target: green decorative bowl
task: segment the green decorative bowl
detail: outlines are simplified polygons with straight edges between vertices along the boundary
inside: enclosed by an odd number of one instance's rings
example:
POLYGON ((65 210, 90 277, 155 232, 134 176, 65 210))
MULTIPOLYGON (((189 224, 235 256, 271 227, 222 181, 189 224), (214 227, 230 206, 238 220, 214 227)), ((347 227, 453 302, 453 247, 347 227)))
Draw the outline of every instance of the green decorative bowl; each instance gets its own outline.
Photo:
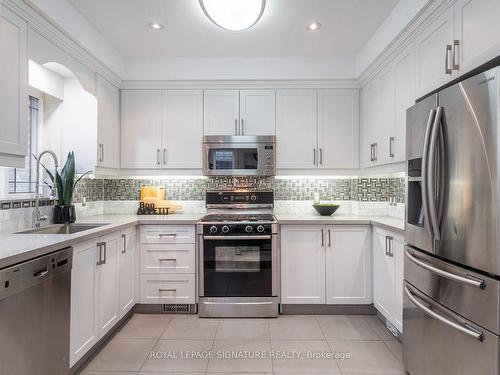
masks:
POLYGON ((313 204, 314 209, 322 216, 330 216, 341 206, 337 204, 321 203, 319 204, 313 204))

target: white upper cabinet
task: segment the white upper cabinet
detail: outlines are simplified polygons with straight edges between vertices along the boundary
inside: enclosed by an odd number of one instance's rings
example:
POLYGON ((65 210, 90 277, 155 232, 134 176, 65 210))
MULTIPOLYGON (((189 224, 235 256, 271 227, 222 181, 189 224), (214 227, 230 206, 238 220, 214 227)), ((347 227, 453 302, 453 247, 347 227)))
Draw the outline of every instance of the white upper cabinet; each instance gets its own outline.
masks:
POLYGON ((490 60, 500 55, 500 24, 499 20, 500 12, 500 1, 496 0, 457 0, 455 4, 455 38, 458 42, 455 58, 458 63, 459 74, 465 73, 490 60))
POLYGON ((324 226, 310 225, 285 225, 281 227, 281 303, 286 304, 325 304, 325 262, 324 239, 324 226))
POLYGON ((159 168, 161 165, 161 147, 162 125, 162 94, 160 90, 122 90, 121 99, 121 168, 159 168))
POLYGON ((375 79, 375 91, 373 117, 374 133, 374 162, 377 164, 386 164, 392 161, 391 159, 392 139, 394 132, 395 104, 395 86, 394 71, 391 65, 381 72, 375 79))
POLYGON ((277 159, 277 168, 309 169, 317 167, 319 158, 317 131, 318 120, 317 90, 313 89, 285 89, 281 90, 277 90, 276 105, 276 125, 277 159))
POLYGON ((26 22, 0 3, 0 80, 1 84, 0 95, 0 111, 1 115, 0 132, 0 166, 24 167, 25 156, 27 155, 27 95, 28 75, 27 34, 28 26, 26 22))
POLYGON ((162 151, 161 160, 163 168, 195 168, 202 169, 203 108, 203 94, 201 90, 167 90, 163 91, 162 122, 162 151))
POLYGON ((240 131, 239 108, 239 90, 204 90, 204 135, 239 135, 240 131))
POLYGON ((240 90, 240 135, 275 135, 276 113, 276 99, 275 90, 240 90))
POLYGON ((349 226, 339 225, 341 226, 326 226, 325 232, 326 266, 326 304, 370 304, 372 299, 371 288, 371 267, 370 244, 370 227, 361 225, 349 226))
POLYGON ((453 72, 452 65, 453 58, 452 53, 454 34, 454 16, 453 7, 446 10, 416 37, 417 77, 417 96, 419 97, 424 95, 444 84, 450 80, 453 72))
POLYGON ((120 94, 119 89, 101 77, 97 76, 97 138, 98 143, 97 152, 97 166, 109 168, 120 168, 120 94))
POLYGON ((359 168, 359 91, 356 89, 323 89, 318 91, 318 141, 319 157, 318 166, 321 168, 359 168))

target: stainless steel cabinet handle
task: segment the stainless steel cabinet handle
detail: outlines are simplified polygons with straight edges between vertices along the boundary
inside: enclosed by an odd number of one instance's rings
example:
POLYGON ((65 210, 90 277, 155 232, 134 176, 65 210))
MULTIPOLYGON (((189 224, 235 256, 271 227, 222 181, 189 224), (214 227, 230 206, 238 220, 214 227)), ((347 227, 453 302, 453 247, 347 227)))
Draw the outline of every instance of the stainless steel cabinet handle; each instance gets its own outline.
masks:
POLYGON ((102 247, 103 243, 101 242, 99 242, 98 244, 97 242, 98 259, 96 263, 98 266, 103 264, 102 255, 102 247))
POLYGON ((158 261, 161 262, 166 262, 168 261, 175 262, 178 260, 175 258, 159 258, 158 261))
POLYGON ((320 165, 324 164, 323 163, 323 149, 321 148, 319 149, 320 157, 320 165))
POLYGON ((107 260, 107 246, 106 242, 103 242, 103 246, 104 250, 103 253, 104 255, 103 260, 103 264, 106 264, 107 260))
POLYGON ((161 292, 175 292, 178 290, 174 288, 171 289, 159 288, 158 291, 161 292))
POLYGON ((238 135, 238 119, 235 119, 235 135, 238 135))
POLYGON ((166 233, 159 233, 158 235, 160 238, 165 237, 175 237, 178 235, 175 233, 170 233, 172 234, 166 233))
POLYGON ((125 254, 127 250, 126 247, 127 242, 126 239, 126 234, 122 234, 121 237, 122 237, 123 245, 122 250, 122 254, 125 254))
POLYGON ((388 256, 388 238, 390 237, 386 236, 385 237, 385 255, 388 256))
POLYGON ((440 224, 438 221, 438 205, 437 200, 438 198, 436 190, 436 165, 437 151, 442 119, 443 107, 438 107, 436 113, 430 137, 427 174, 427 187, 429 207, 429 217, 433 232, 434 239, 440 241, 440 224))
POLYGON ((374 143, 374 161, 377 161, 378 159, 378 143, 374 143))
POLYGON ((240 129, 240 135, 244 135, 244 119, 241 119, 240 122, 241 122, 240 129))
POLYGON ((389 244, 388 251, 388 255, 389 257, 393 257, 394 256, 393 249, 393 240, 394 240, 392 236, 388 236, 388 246, 389 244))
POLYGON ((104 144, 101 144, 101 162, 105 161, 104 160, 104 144))
POLYGON ((222 241, 227 240, 250 240, 250 239, 254 240, 258 240, 271 239, 271 235, 261 235, 241 236, 225 236, 227 235, 219 236, 209 236, 205 235, 204 237, 203 235, 203 239, 210 240, 218 240, 222 241))
POLYGON ((470 275, 462 276, 446 271, 427 263, 424 261, 417 258, 410 250, 406 249, 405 253, 407 258, 412 262, 418 266, 445 278, 472 286, 477 287, 481 289, 485 289, 486 285, 485 281, 470 275))
POLYGON ((394 158, 395 154, 394 153, 394 143, 395 139, 394 137, 390 137, 389 140, 389 157, 394 158))
POLYGON ((458 71, 459 69, 459 62, 457 61, 458 57, 459 49, 459 40, 454 40, 453 42, 452 65, 452 69, 458 71))
POLYGON ((445 55, 445 74, 450 75, 452 74, 452 70, 449 64, 449 56, 452 51, 452 45, 448 44, 447 46, 446 44, 445 55))
POLYGON ((157 165, 160 165, 160 150, 158 147, 157 152, 157 165))
POLYGON ((313 165, 316 165, 316 148, 313 148, 313 165))
POLYGON ((457 330, 478 340, 481 341, 483 340, 483 336, 482 332, 471 329, 473 327, 464 326, 451 321, 435 312, 428 307, 424 305, 417 299, 418 297, 411 292, 407 286, 405 286, 405 292, 409 299, 413 304, 419 308, 424 312, 433 318, 438 320, 447 325, 457 330))
POLYGON ((370 144, 370 161, 373 162, 374 160, 374 144, 372 144, 374 143, 370 144))
POLYGON ((436 113, 435 109, 430 110, 425 134, 424 139, 423 151, 421 173, 421 183, 422 201, 422 205, 424 216, 425 223, 424 224, 427 228, 428 232, 432 235, 432 230, 429 224, 429 201, 427 186, 428 155, 428 152, 432 127, 436 113))
POLYGON ((99 143, 99 162, 101 163, 103 161, 102 158, 102 145, 103 144, 99 143))
POLYGON ((324 229, 321 229, 321 245, 323 248, 324 244, 324 229))
POLYGON ((332 230, 328 229, 328 246, 331 247, 331 231, 332 230))
POLYGON ((163 150, 163 164, 166 165, 167 161, 167 150, 165 147, 163 150))

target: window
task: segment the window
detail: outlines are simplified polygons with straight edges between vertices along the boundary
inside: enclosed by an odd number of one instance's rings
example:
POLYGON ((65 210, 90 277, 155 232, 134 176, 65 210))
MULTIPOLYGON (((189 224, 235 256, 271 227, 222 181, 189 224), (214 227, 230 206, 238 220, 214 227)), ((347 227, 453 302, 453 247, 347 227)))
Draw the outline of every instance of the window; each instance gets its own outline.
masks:
POLYGON ((25 168, 11 168, 9 171, 9 177, 8 188, 9 194, 16 193, 35 193, 36 175, 36 161, 34 155, 38 155, 37 145, 38 141, 39 106, 41 101, 37 98, 29 95, 28 110, 28 155, 25 159, 25 168))

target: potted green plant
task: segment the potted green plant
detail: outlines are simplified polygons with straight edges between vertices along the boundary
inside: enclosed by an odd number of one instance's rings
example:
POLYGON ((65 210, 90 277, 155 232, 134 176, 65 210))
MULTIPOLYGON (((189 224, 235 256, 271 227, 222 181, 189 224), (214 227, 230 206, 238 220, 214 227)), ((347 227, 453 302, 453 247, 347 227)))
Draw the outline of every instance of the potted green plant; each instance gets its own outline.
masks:
POLYGON ((73 202, 73 194, 77 185, 83 177, 92 171, 87 171, 79 177, 75 179, 76 173, 74 152, 72 151, 68 153, 66 162, 60 173, 56 169, 55 176, 42 164, 42 166, 51 180, 54 187, 55 187, 57 200, 54 209, 53 219, 54 223, 72 223, 76 221, 76 214, 73 202))

